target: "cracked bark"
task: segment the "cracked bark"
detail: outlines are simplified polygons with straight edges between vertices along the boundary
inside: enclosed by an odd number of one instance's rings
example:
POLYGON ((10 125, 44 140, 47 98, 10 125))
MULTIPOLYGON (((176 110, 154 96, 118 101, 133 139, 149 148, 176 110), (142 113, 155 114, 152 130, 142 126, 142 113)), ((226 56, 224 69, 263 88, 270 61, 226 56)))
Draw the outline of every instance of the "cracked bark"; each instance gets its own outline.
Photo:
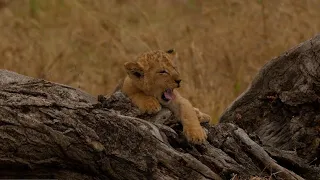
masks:
POLYGON ((188 144, 182 134, 182 127, 169 110, 164 109, 155 115, 141 114, 128 98, 118 91, 107 97, 99 96, 98 99, 82 91, 63 85, 24 76, 5 70, 0 70, 0 178, 47 178, 70 179, 232 179, 247 179, 254 176, 267 177, 271 176, 276 179, 320 179, 319 150, 319 68, 320 36, 302 44, 273 60, 261 69, 250 88, 231 105, 221 117, 221 123, 215 126, 203 124, 208 132, 208 141, 201 145, 188 144))

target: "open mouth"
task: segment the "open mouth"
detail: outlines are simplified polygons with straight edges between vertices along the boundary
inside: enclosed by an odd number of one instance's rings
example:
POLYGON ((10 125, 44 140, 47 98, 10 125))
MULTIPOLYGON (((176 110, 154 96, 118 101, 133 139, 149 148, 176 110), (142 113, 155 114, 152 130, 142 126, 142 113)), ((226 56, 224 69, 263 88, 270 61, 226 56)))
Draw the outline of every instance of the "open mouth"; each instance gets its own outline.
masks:
POLYGON ((175 97, 173 93, 173 90, 171 89, 166 89, 162 94, 161 99, 167 102, 173 100, 175 97))

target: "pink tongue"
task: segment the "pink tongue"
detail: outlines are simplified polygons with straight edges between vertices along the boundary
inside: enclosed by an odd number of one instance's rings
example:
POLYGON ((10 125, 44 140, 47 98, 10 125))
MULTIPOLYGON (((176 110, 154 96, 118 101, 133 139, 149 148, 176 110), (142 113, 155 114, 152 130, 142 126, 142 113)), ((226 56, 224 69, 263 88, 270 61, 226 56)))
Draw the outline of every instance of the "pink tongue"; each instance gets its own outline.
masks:
POLYGON ((169 89, 165 91, 164 94, 165 98, 169 100, 170 100, 174 99, 174 95, 172 91, 172 90, 169 89))

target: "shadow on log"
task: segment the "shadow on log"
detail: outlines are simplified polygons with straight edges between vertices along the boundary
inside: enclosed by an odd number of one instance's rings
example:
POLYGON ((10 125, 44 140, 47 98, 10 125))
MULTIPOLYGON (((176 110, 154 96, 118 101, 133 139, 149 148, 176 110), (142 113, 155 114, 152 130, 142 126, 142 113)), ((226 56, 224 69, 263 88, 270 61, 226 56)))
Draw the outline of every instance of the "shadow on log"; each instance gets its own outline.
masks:
POLYGON ((45 178, 68 179, 220 179, 257 179, 261 178, 288 179, 320 179, 319 156, 319 93, 320 35, 302 44, 269 63, 261 70, 249 89, 228 108, 221 118, 221 123, 214 126, 203 124, 208 133, 208 141, 201 145, 188 144, 182 133, 182 127, 169 110, 163 109, 156 115, 141 114, 125 95, 118 91, 107 97, 99 96, 98 99, 84 92, 68 86, 28 77, 4 70, 0 71, 0 178, 45 178))

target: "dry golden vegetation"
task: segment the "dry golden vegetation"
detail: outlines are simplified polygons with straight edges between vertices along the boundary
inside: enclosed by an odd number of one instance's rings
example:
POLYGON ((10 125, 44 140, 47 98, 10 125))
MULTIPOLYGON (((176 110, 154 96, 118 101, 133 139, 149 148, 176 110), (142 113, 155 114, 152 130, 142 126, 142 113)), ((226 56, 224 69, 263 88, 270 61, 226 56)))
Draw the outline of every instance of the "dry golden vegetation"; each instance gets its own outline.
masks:
POLYGON ((269 60, 289 48, 315 35, 320 29, 320 1, 314 0, 295 1, 290 0, 150 0, 0 0, 0 67, 20 73, 78 87, 95 95, 110 93, 120 79, 124 76, 123 63, 131 60, 139 53, 153 49, 164 49, 175 48, 180 56, 179 66, 183 77, 182 94, 191 100, 193 104, 212 116, 216 122, 220 114, 249 84, 259 68, 269 60))

